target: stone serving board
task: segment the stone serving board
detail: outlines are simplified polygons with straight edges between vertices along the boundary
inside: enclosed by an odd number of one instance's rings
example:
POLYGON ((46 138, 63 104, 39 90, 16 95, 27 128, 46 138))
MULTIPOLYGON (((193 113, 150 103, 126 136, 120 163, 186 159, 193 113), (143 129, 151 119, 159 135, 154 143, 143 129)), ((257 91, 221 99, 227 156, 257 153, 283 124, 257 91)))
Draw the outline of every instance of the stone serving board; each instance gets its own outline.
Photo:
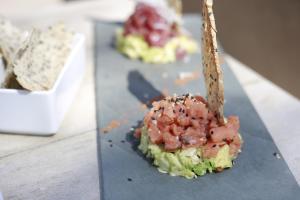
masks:
MULTIPOLYGON (((174 64, 160 65, 143 64, 142 62, 129 60, 114 49, 114 34, 116 29, 121 27, 121 24, 95 21, 95 51, 96 65, 95 69, 97 113, 98 137, 98 153, 102 200, 183 200, 203 199, 208 200, 256 200, 260 199, 267 200, 294 200, 300 198, 300 189, 283 158, 278 159, 273 153, 280 153, 271 137, 237 79, 226 63, 221 63, 224 72, 225 92, 225 115, 239 115, 241 126, 240 130, 244 141, 243 151, 235 162, 234 167, 221 173, 210 174, 190 180, 180 177, 172 177, 166 174, 159 173, 151 164, 137 149, 138 141, 133 138, 132 127, 137 127, 146 112, 144 104, 165 93, 173 94, 198 93, 205 96, 204 82, 202 74, 201 57, 200 51, 193 55, 188 62, 178 62, 174 64), (185 84, 176 84, 179 73, 192 72, 200 75, 198 78, 185 84), (103 133, 108 127, 109 133, 103 133)), ((185 26, 200 43, 201 31, 201 18, 196 15, 185 16, 185 26)))

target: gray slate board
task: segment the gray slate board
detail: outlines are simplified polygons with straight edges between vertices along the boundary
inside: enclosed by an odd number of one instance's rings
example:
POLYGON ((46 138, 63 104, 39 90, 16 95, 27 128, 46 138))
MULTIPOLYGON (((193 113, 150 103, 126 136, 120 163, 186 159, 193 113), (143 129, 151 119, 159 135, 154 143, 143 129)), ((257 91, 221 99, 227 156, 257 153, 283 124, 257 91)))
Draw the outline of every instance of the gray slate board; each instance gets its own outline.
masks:
MULTIPOLYGON (((173 83, 179 72, 190 71, 202 72, 200 53, 193 55, 188 63, 178 62, 174 64, 162 65, 154 65, 144 64, 138 61, 132 61, 121 55, 113 49, 113 38, 116 28, 120 27, 120 24, 96 22, 95 30, 96 44, 96 76, 97 120, 99 131, 98 142, 99 169, 102 182, 101 186, 102 200, 156 200, 160 199, 181 200, 204 199, 211 200, 236 200, 256 200, 260 199, 269 200, 294 200, 300 198, 300 189, 283 158, 277 159, 273 154, 279 152, 271 137, 236 78, 226 63, 222 64, 224 72, 225 92, 225 115, 239 115, 241 124, 241 132, 245 143, 242 152, 236 161, 234 168, 220 173, 206 175, 193 180, 189 180, 179 177, 173 177, 160 173, 150 163, 136 148, 137 142, 132 136, 131 126, 136 126, 143 117, 145 112, 140 109, 141 102, 146 102, 154 97, 159 96, 166 87, 170 94, 199 93, 205 96, 203 77, 191 82, 184 86, 178 86, 173 83), (121 126, 106 134, 102 133, 101 129, 108 125, 113 120, 118 120, 122 122, 121 126), (162 77, 163 73, 168 74, 167 78, 162 77)), ((185 16, 185 26, 200 43, 200 30, 201 20, 199 16, 185 16)))

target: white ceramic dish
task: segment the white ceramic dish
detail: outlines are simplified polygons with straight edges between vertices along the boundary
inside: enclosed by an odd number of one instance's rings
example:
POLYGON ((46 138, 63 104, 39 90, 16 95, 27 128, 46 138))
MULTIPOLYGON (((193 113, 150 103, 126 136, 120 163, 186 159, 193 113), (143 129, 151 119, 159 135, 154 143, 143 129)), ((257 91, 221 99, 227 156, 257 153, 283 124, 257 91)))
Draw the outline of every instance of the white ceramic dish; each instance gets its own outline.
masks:
MULTIPOLYGON (((31 92, 23 90, 9 89, 0 89, 0 132, 11 133, 17 133, 35 135, 52 135, 57 132, 63 119, 75 96, 77 90, 83 77, 85 69, 85 40, 84 36, 80 34, 76 34, 74 40, 74 45, 68 58, 55 84, 51 90, 47 91, 43 91, 31 92)), ((4 74, 2 70, 0 70, 0 81, 4 74)))

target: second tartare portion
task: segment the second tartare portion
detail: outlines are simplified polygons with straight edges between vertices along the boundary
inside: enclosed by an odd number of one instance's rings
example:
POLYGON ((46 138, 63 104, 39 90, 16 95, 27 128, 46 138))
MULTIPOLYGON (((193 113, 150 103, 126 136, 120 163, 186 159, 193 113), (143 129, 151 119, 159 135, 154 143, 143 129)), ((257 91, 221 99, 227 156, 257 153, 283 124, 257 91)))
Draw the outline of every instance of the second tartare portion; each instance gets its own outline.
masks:
POLYGON ((138 3, 134 12, 125 23, 123 29, 117 31, 116 40, 116 46, 119 51, 127 56, 131 59, 141 59, 143 62, 157 64, 171 63, 183 59, 189 54, 194 53, 198 48, 196 42, 186 33, 182 29, 177 21, 171 18, 167 19, 161 14, 163 9, 158 9, 150 5, 143 3, 138 3))
POLYGON ((181 96, 167 97, 160 101, 154 102, 152 108, 145 117, 143 123, 142 128, 135 131, 135 136, 140 138, 140 142, 139 149, 146 155, 154 160, 154 164, 160 172, 167 173, 174 176, 183 176, 187 178, 191 178, 203 175, 208 172, 221 171, 226 168, 232 167, 232 162, 237 156, 241 149, 242 141, 239 131, 239 119, 235 116, 229 116, 224 124, 219 123, 214 113, 209 110, 206 100, 200 96, 194 96, 188 94, 181 96))

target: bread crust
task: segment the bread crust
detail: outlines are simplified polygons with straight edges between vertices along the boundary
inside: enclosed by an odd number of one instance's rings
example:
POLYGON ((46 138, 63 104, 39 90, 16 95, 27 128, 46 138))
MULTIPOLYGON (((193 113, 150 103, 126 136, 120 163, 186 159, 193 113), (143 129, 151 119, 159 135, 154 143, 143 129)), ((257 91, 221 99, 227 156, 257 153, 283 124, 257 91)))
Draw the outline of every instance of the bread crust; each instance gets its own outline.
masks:
POLYGON ((14 73, 16 76, 17 80, 23 88, 32 91, 39 91, 48 90, 52 88, 60 73, 65 63, 70 52, 73 38, 73 33, 67 31, 62 23, 60 23, 51 27, 47 30, 43 32, 37 30, 33 30, 28 39, 20 49, 17 54, 14 64, 14 73))

